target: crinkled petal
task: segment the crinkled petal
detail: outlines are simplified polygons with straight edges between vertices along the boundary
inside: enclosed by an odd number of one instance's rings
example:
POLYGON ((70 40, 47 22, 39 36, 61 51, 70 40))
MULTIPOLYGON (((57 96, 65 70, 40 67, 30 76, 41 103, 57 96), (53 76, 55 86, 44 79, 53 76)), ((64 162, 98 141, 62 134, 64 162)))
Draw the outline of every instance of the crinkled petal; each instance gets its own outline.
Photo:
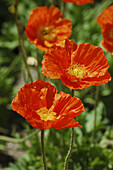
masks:
POLYGON ((14 100, 13 98, 12 105, 12 109, 16 111, 16 112, 20 114, 24 117, 34 114, 37 118, 35 111, 36 111, 42 107, 45 107, 50 108, 53 102, 54 98, 54 97, 57 92, 56 88, 49 83, 41 80, 39 80, 25 85, 21 88, 17 94, 17 95, 14 100))
POLYGON ((12 104, 12 109, 23 116, 24 117, 28 117, 32 115, 30 114, 34 114, 34 111, 39 109, 39 108, 43 106, 43 104, 40 100, 40 95, 39 91, 38 93, 36 89, 31 86, 31 84, 27 85, 29 86, 25 85, 24 86, 24 87, 20 89, 18 93, 17 92, 17 96, 13 99, 12 104))
POLYGON ((59 129, 69 128, 73 127, 82 126, 77 122, 73 119, 73 118, 68 115, 64 116, 66 117, 62 117, 57 120, 53 123, 52 128, 59 129))
POLYGON ((113 43, 105 40, 102 40, 101 44, 106 50, 107 51, 111 53, 113 56, 113 43))
POLYGON ((30 14, 25 31, 27 38, 30 42, 36 45, 36 47, 44 51, 46 51, 55 44, 58 43, 63 40, 70 37, 71 35, 72 29, 72 25, 71 20, 67 19, 63 19, 62 16, 63 16, 59 9, 59 8, 51 6, 52 7, 47 8, 46 6, 41 6, 43 7, 38 7, 32 10, 32 11, 30 14))
POLYGON ((90 86, 103 84, 111 80, 110 74, 107 71, 109 67, 108 61, 106 57, 103 52, 102 48, 93 45, 88 43, 82 43, 78 45, 71 40, 68 40, 68 39, 56 45, 55 45, 51 48, 48 51, 45 55, 42 62, 42 73, 46 76, 50 78, 60 78, 63 83, 68 87, 74 89, 78 89, 86 88, 90 86), (53 70, 52 66, 53 64, 54 68, 53 70))
POLYGON ((99 72, 104 68, 108 69, 107 68, 109 67, 107 59, 103 52, 102 48, 98 47, 88 43, 82 43, 77 46, 77 50, 74 52, 72 60, 72 64, 77 64, 75 63, 83 65, 87 68, 85 69, 88 70, 88 75, 89 77, 91 73, 92 74, 95 70, 98 73, 99 72))
POLYGON ((50 129, 53 123, 53 121, 46 121, 35 119, 29 119, 28 121, 31 125, 32 126, 37 129, 50 129))
POLYGON ((77 48, 77 44, 75 43, 71 40, 66 40, 60 43, 55 45, 48 50, 44 56, 42 62, 42 67, 41 69, 43 74, 48 77, 51 78, 56 78, 54 79, 60 78, 60 76, 64 73, 66 68, 68 68, 71 62, 71 55, 76 48, 77 48))
POLYGON ((52 128, 50 127, 57 128, 59 125, 59 128, 65 128, 79 126, 79 124, 72 119, 71 118, 76 116, 82 112, 83 110, 83 105, 79 99, 74 97, 72 99, 71 95, 63 93, 62 91, 58 96, 56 88, 49 83, 42 80, 37 80, 39 81, 32 82, 23 86, 19 91, 16 96, 14 100, 13 98, 12 105, 12 109, 24 117, 34 128, 47 129, 52 128), (62 121, 62 126, 61 124, 62 121))
POLYGON ((80 113, 84 111, 84 107, 81 100, 80 99, 75 97, 70 97, 72 96, 63 92, 59 92, 61 93, 55 95, 55 99, 53 103, 53 111, 57 113, 57 117, 59 115, 63 116, 65 115, 69 115, 73 117, 75 117, 80 114, 80 113))
POLYGON ((87 88, 89 86, 89 82, 88 84, 86 83, 78 83, 77 81, 75 82, 68 79, 67 78, 66 76, 61 76, 61 78, 60 78, 63 83, 68 87, 72 89, 78 89, 87 88))
POLYGON ((104 37, 105 41, 109 41, 109 43, 113 44, 113 24, 111 24, 107 23, 103 28, 102 31, 103 39, 104 37))
POLYGON ((109 6, 108 8, 104 9, 102 13, 97 17, 97 21, 101 28, 103 28, 106 23, 108 23, 113 24, 113 5, 109 6))

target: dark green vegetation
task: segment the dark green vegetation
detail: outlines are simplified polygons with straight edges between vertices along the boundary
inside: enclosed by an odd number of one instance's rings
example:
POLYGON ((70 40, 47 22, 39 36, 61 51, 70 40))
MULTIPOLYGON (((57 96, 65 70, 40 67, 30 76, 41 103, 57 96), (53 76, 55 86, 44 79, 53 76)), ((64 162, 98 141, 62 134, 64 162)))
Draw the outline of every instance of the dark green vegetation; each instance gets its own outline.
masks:
MULTIPOLYGON (((78 116, 76 120, 79 121, 82 127, 74 128, 75 132, 75 136, 74 149, 69 164, 70 170, 113 170, 113 99, 113 79, 109 83, 97 87, 92 87, 82 90, 75 90, 74 95, 80 98, 84 104, 85 108, 85 112, 78 116), (97 90, 99 90, 97 106, 96 111, 97 111, 95 135, 93 135, 94 121, 94 116, 95 112, 94 108, 95 104, 95 94, 97 90)), ((26 76, 26 72, 21 55, 19 52, 18 39, 18 34, 14 16, 11 12, 13 9, 13 0, 0 0, 0 134, 6 136, 12 137, 18 140, 27 136, 36 131, 19 115, 11 110, 11 102, 17 92, 27 81, 26 76)), ((64 17, 72 20, 73 28, 71 39, 77 43, 84 42, 88 42, 94 45, 100 46, 102 38, 100 27, 96 21, 96 17, 101 13, 103 9, 112 2, 106 4, 106 0, 101 1, 97 0, 94 4, 89 4, 79 7, 73 4, 66 4, 65 8, 64 17)), ((18 142, 18 147, 15 154, 11 153, 12 149, 7 149, 7 144, 13 144, 13 148, 15 147, 15 143, 7 142, 3 140, 0 140, 0 168, 8 170, 42 170, 43 168, 42 164, 40 140, 40 129, 32 137, 28 138, 22 142, 18 142), (21 149, 22 155, 15 157, 21 149)), ((45 142, 47 165, 49 170, 63 170, 63 163, 69 147, 69 141, 71 129, 57 130, 51 129, 45 131, 45 142)), ((59 91, 63 90, 67 93, 70 93, 69 89, 63 85, 60 80, 51 80, 44 77, 41 73, 41 63, 43 55, 43 52, 39 50, 27 40, 25 34, 24 34, 26 50, 28 56, 32 56, 38 59, 39 64, 38 68, 30 68, 34 80, 37 80, 39 76, 42 79, 54 84, 59 91)), ((18 14, 23 26, 23 31, 25 27, 31 10, 36 7, 44 4, 49 6, 51 4, 43 1, 34 0, 30 1, 19 1, 18 14)), ((108 53, 103 49, 110 65, 109 72, 113 78, 113 56, 108 53)))

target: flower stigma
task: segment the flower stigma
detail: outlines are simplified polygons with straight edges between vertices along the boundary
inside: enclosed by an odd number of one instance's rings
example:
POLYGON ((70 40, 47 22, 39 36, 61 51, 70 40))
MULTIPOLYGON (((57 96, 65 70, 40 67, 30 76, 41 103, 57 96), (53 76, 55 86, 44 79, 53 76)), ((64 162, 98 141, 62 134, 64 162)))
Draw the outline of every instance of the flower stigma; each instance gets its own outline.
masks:
POLYGON ((55 27, 52 26, 50 27, 45 27, 42 32, 42 38, 45 40, 49 41, 53 41, 55 39, 56 35, 56 33, 55 33, 53 28, 55 27))
POLYGON ((56 116, 56 113, 49 110, 45 107, 43 107, 41 108, 35 112, 40 116, 41 120, 47 121, 50 120, 51 121, 55 119, 56 118, 55 114, 56 116))
POLYGON ((69 74, 72 75, 76 76, 77 78, 82 79, 86 74, 86 69, 84 65, 82 64, 75 64, 73 65, 69 65, 71 66, 67 69, 69 74))

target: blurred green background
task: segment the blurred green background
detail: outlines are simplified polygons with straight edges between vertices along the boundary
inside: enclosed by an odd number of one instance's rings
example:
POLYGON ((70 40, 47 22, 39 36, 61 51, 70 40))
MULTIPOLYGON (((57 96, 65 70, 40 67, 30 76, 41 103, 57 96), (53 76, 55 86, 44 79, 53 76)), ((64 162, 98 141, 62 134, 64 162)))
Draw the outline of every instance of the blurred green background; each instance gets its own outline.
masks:
MULTIPOLYGON (((4 169, 7 170, 43 170, 41 154, 40 137, 40 131, 33 128, 29 125, 25 119, 15 112, 11 110, 11 100, 15 97, 18 90, 27 82, 26 69, 23 63, 22 57, 19 51, 18 34, 17 27, 15 21, 13 0, 0 0, 0 135, 14 138, 15 140, 10 141, 0 140, 0 170, 4 169)), ((75 119, 83 126, 75 128, 75 134, 74 149, 69 164, 69 170, 113 170, 113 79, 108 84, 104 84, 98 87, 99 93, 98 98, 96 128, 94 141, 92 143, 92 138, 94 117, 95 95, 97 88, 93 86, 82 90, 75 90, 74 95, 80 98, 84 104, 85 108, 85 111, 75 119)), ((87 42, 101 47, 100 43, 102 39, 101 30, 95 18, 107 7, 113 3, 112 0, 96 0, 94 4, 88 4, 80 7, 70 3, 65 3, 64 18, 69 18, 72 22, 73 27, 71 39, 77 43, 87 42)), ((56 86, 59 91, 63 91, 70 94, 70 90, 65 86, 64 86, 60 80, 51 80, 43 76, 41 72, 41 63, 44 53, 38 49, 25 38, 24 30, 31 10, 36 7, 43 5, 50 6, 52 1, 50 0, 40 0, 24 1, 20 0, 18 6, 18 14, 23 26, 23 34, 27 55, 34 57, 38 60, 39 64, 37 67, 29 67, 34 80, 42 79, 51 83, 56 86)), ((63 163, 69 147, 69 141, 71 129, 58 130, 54 129, 50 129, 45 131, 45 144, 48 170, 63 170, 63 163)), ((109 71, 113 78, 113 56, 103 49, 104 52, 108 60, 110 66, 109 71)), ((63 2, 59 0, 57 6, 62 9, 63 2)))

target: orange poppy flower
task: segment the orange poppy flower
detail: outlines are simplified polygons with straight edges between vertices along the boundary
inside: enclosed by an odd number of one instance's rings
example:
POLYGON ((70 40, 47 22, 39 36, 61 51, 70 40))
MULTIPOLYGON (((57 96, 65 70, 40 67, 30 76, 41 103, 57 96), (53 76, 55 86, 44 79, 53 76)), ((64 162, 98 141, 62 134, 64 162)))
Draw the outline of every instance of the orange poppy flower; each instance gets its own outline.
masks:
POLYGON ((102 29, 102 33, 104 40, 103 39, 101 43, 102 45, 106 50, 107 51, 111 53, 112 55, 113 53, 113 5, 110 6, 103 11, 101 15, 99 15, 99 17, 97 19, 98 24, 99 24, 102 29))
POLYGON ((70 97, 72 96, 63 92, 58 93, 55 87, 49 83, 41 80, 39 80, 25 85, 18 91, 17 95, 14 100, 13 98, 12 105, 12 109, 18 113, 26 119, 34 128, 47 129, 51 128, 60 129, 73 127, 80 126, 80 124, 74 120, 74 117, 78 116, 80 113, 84 111, 84 107, 80 99, 75 97, 70 97))
POLYGON ((108 41, 113 43, 113 24, 111 24, 107 23, 102 30, 102 32, 103 38, 107 40, 108 41))
POLYGON ((108 8, 104 9, 104 11, 97 17, 97 21, 101 28, 102 28, 108 23, 113 25, 113 5, 109 6, 108 8))
POLYGON ((101 41, 101 44, 105 49, 107 51, 113 55, 113 43, 108 41, 104 39, 104 40, 101 41))
POLYGON ((101 43, 102 45, 106 50, 107 51, 111 53, 112 55, 113 53, 113 24, 111 24, 107 23, 103 28, 102 30, 102 34, 104 39, 101 43))
POLYGON ((71 40, 67 40, 55 45, 48 50, 45 54, 42 61, 42 73, 46 76, 50 78, 58 79, 60 78, 63 83, 68 87, 74 89, 81 89, 86 88, 90 86, 103 84, 106 83, 111 80, 111 77, 107 69, 109 67, 107 59, 104 54, 101 48, 90 44, 88 43, 82 43, 78 45, 74 42, 71 40))
POLYGON ((90 3, 94 3, 94 0, 62 0, 65 2, 73 3, 77 5, 84 5, 90 3))
POLYGON ((37 48, 41 49, 41 50, 45 51, 54 44, 59 42, 65 39, 70 37, 72 30, 72 24, 70 20, 68 19, 62 19, 62 15, 63 16, 59 9, 56 7, 50 6, 52 7, 47 8, 46 6, 41 6, 43 7, 38 7, 32 10, 32 11, 30 14, 26 28, 25 27, 25 32, 27 36, 27 39, 31 42, 37 46, 37 48))

